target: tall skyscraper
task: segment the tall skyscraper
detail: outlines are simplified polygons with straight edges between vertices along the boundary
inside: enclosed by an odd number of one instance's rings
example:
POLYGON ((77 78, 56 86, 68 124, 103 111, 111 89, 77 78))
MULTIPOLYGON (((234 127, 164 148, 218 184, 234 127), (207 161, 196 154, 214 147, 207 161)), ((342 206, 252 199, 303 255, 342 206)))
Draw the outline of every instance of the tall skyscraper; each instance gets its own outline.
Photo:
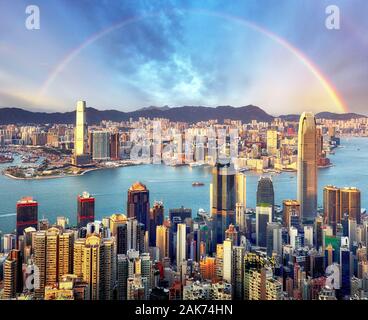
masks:
POLYGON ((216 269, 215 258, 207 256, 200 260, 200 272, 203 280, 210 280, 214 282, 216 282, 216 269))
POLYGON ((316 121, 314 115, 308 112, 304 112, 300 117, 298 133, 298 147, 297 170, 297 197, 301 205, 301 213, 302 221, 308 223, 312 222, 317 214, 317 142, 316 121))
POLYGON ((177 228, 176 255, 176 260, 178 268, 180 267, 184 259, 185 261, 186 259, 186 224, 182 223, 177 224, 177 228))
POLYGON ((223 280, 226 281, 231 284, 232 282, 233 262, 233 245, 231 240, 230 239, 226 239, 223 243, 223 280))
POLYGON ((16 233, 17 237, 23 235, 24 228, 30 227, 34 227, 36 230, 38 226, 38 203, 31 197, 25 197, 17 202, 16 207, 16 233))
POLYGON ((287 230, 290 226, 290 216, 298 216, 300 219, 300 202, 296 200, 283 200, 283 226, 287 228, 287 230))
POLYGON ((12 249, 9 253, 3 264, 3 299, 10 299, 15 298, 17 293, 22 293, 23 289, 22 267, 22 263, 21 252, 18 250, 12 249))
POLYGON ((351 292, 351 279, 353 272, 353 261, 352 252, 350 251, 348 246, 342 246, 340 249, 340 277, 341 291, 341 295, 342 297, 349 296, 351 292))
POLYGON ((77 220, 78 226, 79 228, 84 227, 90 222, 93 222, 95 218, 95 198, 91 196, 88 192, 83 192, 82 195, 78 195, 77 202, 77 220))
POLYGON ((159 254, 160 260, 161 262, 164 258, 169 256, 169 230, 166 226, 162 225, 158 225, 156 228, 156 246, 159 250, 159 254))
POLYGON ((86 101, 78 101, 76 108, 76 123, 74 137, 74 164, 79 165, 87 164, 91 158, 88 154, 88 137, 86 117, 86 101))
POLYGON ((213 168, 212 174, 211 195, 211 212, 213 220, 213 228, 214 240, 213 247, 218 243, 222 243, 224 239, 225 231, 228 226, 231 223, 235 224, 236 197, 236 178, 234 166, 229 163, 225 164, 217 163, 213 168))
POLYGON ((110 156, 111 160, 119 160, 120 158, 120 136, 119 132, 115 132, 110 134, 110 156))
POLYGON ((240 172, 239 172, 237 173, 236 174, 236 203, 242 205, 245 210, 246 207, 246 176, 244 173, 240 172))
POLYGON ((282 228, 280 223, 274 222, 270 222, 272 223, 267 223, 267 254, 270 258, 274 252, 280 255, 282 254, 282 228))
POLYGON ((118 254, 126 254, 127 250, 128 250, 127 245, 127 217, 123 214, 113 214, 110 218, 110 225, 111 235, 115 238, 117 255, 118 254))
POLYGON ((92 141, 93 141, 92 152, 92 156, 93 160, 101 161, 105 161, 110 159, 110 133, 106 131, 94 131, 92 141))
POLYGON ((340 218, 342 219, 344 214, 348 215, 349 219, 355 219, 358 225, 359 224, 361 223, 361 194, 359 189, 352 187, 345 187, 347 188, 342 188, 340 189, 341 193, 341 198, 340 196, 341 201, 340 212, 340 218))
POLYGON ((149 212, 150 208, 149 197, 149 191, 144 184, 140 183, 141 182, 136 182, 129 188, 128 193, 127 208, 127 212, 128 218, 137 218, 138 222, 144 224, 145 231, 149 231, 149 212))
POLYGON ((267 247, 267 224, 272 222, 273 209, 272 205, 268 204, 264 204, 256 207, 256 245, 262 247, 267 247))
POLYGON ((332 227, 334 235, 336 235, 336 232, 337 224, 340 223, 340 189, 334 186, 328 185, 330 186, 325 186, 323 190, 323 202, 324 218, 324 222, 332 227))
POLYGON ((257 191, 257 206, 261 206, 266 204, 272 206, 272 215, 274 211, 274 191, 272 179, 269 177, 261 177, 258 182, 257 191))
POLYGON ((305 225, 307 226, 304 226, 304 245, 312 248, 314 243, 314 233, 313 226, 309 225, 305 225))
POLYGON ((149 234, 149 245, 152 247, 156 245, 156 227, 163 224, 164 220, 164 207, 162 202, 156 201, 155 202, 153 206, 150 210, 149 219, 149 227, 150 225, 149 234))
POLYGON ((40 231, 35 234, 35 238, 34 259, 37 270, 40 277, 39 280, 39 288, 35 290, 37 298, 42 298, 44 295, 45 286, 54 284, 59 282, 62 276, 66 274, 70 274, 72 272, 73 242, 73 233, 69 232, 63 232, 59 229, 55 227, 51 227, 46 231, 40 231))
POLYGON ((233 298, 236 300, 243 300, 244 292, 244 260, 245 248, 241 246, 233 246, 232 255, 232 274, 233 294, 233 298))
POLYGON ((87 236, 83 249, 82 264, 82 272, 84 281, 89 285, 89 300, 111 300, 113 297, 113 290, 116 278, 116 269, 115 244, 113 239, 104 239, 95 234, 87 236))

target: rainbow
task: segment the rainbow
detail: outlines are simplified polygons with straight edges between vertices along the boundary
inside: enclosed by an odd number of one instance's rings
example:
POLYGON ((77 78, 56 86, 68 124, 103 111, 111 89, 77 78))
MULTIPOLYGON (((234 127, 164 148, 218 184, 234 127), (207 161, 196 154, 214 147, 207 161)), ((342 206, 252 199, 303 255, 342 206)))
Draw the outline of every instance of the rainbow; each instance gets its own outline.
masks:
MULTIPOLYGON (((251 29, 264 35, 287 50, 297 58, 311 73, 318 81, 332 100, 340 113, 348 112, 349 110, 342 97, 327 76, 323 74, 321 70, 301 51, 290 43, 276 34, 250 21, 234 16, 206 10, 181 10, 179 11, 191 14, 198 14, 216 17, 228 20, 251 29)), ((94 34, 77 47, 67 54, 56 66, 48 76, 46 80, 42 85, 39 91, 38 98, 41 99, 46 93, 50 86, 58 76, 68 65, 71 61, 79 55, 81 51, 108 34, 126 26, 143 20, 148 18, 157 17, 159 14, 150 14, 142 16, 134 17, 119 22, 94 34)))

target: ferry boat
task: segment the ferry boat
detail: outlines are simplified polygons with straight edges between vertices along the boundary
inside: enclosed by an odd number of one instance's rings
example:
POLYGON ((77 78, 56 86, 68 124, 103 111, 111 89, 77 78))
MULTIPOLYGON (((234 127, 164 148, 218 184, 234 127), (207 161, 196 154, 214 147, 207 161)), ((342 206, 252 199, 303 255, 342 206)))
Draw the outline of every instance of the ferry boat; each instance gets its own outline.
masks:
POLYGON ((192 185, 193 187, 200 186, 204 186, 204 183, 202 182, 193 182, 192 185))

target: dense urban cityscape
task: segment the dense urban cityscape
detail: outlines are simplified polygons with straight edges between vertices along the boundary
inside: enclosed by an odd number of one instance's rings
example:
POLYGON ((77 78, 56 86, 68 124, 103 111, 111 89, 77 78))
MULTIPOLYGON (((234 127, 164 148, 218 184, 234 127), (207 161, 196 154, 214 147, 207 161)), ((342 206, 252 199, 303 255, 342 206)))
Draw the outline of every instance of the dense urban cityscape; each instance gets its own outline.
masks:
POLYGON ((253 121, 249 123, 233 120, 188 123, 144 118, 118 123, 104 121, 98 125, 87 125, 88 113, 85 101, 77 101, 75 124, 25 125, 3 125, 0 129, 1 160, 5 164, 4 173, 10 179, 28 180, 76 176, 93 171, 142 164, 212 168, 212 183, 208 187, 201 181, 192 181, 192 188, 208 188, 209 213, 204 209, 194 212, 184 203, 179 208, 167 208, 163 202, 150 196, 149 184, 144 181, 135 182, 121 198, 126 204, 126 212, 106 212, 102 219, 96 219, 94 195, 83 189, 76 196, 76 210, 51 222, 39 213, 37 200, 27 193, 16 204, 16 225, 2 235, 0 260, 1 298, 24 300, 284 300, 366 300, 368 296, 368 217, 361 205, 361 191, 354 186, 326 185, 323 189, 323 206, 318 208, 317 193, 318 171, 334 166, 328 156, 339 151, 341 136, 366 136, 367 117, 344 120, 316 119, 312 113, 304 112, 298 121, 276 118, 270 123, 253 121), (281 204, 276 203, 272 175, 297 171, 297 199, 284 199, 281 204), (260 173, 257 190, 247 190, 247 172, 260 173), (256 208, 247 208, 247 192, 256 198, 256 208))

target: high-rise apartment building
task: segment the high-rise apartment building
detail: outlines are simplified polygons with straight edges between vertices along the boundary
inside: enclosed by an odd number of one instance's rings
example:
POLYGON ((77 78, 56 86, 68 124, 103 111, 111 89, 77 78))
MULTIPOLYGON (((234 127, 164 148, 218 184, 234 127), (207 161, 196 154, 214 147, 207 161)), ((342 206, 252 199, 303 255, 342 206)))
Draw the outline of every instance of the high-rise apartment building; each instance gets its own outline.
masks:
POLYGON ((116 278, 116 268, 115 245, 114 238, 106 239, 102 238, 98 235, 92 234, 86 238, 83 250, 82 272, 84 281, 89 285, 89 300, 111 300, 113 297, 113 291, 116 278))
POLYGON ((16 293, 22 293, 23 289, 22 266, 22 261, 21 252, 13 248, 9 253, 3 264, 3 299, 11 299, 16 298, 16 293))

